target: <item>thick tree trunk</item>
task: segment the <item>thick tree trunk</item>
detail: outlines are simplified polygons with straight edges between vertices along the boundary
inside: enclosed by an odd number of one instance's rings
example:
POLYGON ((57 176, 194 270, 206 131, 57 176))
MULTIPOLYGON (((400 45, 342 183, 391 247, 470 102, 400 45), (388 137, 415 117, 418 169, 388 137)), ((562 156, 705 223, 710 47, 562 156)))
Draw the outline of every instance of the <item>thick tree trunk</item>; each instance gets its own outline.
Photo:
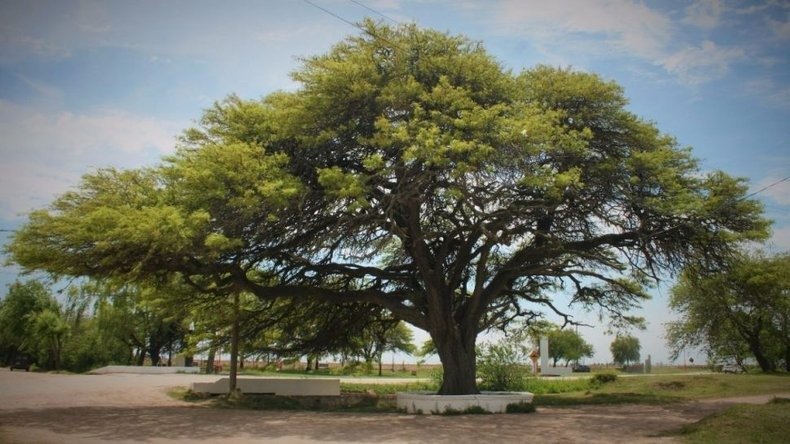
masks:
POLYGON ((148 353, 151 360, 152 366, 158 366, 161 360, 160 355, 161 345, 153 335, 149 340, 148 353))
POLYGON ((758 363, 760 367, 763 372, 771 372, 775 371, 775 366, 773 361, 767 357, 766 357, 759 339, 753 339, 749 341, 749 346, 751 351, 758 363))
POLYGON ((763 372, 771 372, 775 371, 775 362, 765 355, 764 346, 760 336, 763 323, 758 319, 755 324, 752 325, 749 332, 745 335, 746 337, 748 346, 752 354, 763 372))
POLYGON ((450 331, 437 334, 432 333, 432 337, 437 349, 443 368, 443 380, 438 394, 445 395, 456 395, 475 394, 479 393, 476 381, 476 358, 475 343, 476 335, 462 335, 457 329, 451 327, 450 331))

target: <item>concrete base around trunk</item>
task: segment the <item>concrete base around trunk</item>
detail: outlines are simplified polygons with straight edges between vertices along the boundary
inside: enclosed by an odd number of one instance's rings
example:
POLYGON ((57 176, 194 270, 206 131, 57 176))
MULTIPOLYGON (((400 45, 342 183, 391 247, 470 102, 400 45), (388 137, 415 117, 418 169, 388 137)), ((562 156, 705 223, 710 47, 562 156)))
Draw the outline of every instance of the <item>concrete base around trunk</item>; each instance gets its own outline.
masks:
POLYGON ((471 395, 440 395, 421 392, 417 393, 397 393, 397 407, 409 413, 440 414, 449 411, 463 411, 471 407, 479 406, 486 411, 493 413, 505 413, 508 404, 531 403, 533 399, 533 394, 528 392, 483 392, 471 395))
MULTIPOLYGON (((340 379, 308 378, 237 378, 237 387, 243 394, 271 394, 283 396, 340 396, 340 379)), ((190 389, 195 393, 224 394, 228 393, 230 380, 227 376, 214 382, 195 382, 190 385, 190 389)))

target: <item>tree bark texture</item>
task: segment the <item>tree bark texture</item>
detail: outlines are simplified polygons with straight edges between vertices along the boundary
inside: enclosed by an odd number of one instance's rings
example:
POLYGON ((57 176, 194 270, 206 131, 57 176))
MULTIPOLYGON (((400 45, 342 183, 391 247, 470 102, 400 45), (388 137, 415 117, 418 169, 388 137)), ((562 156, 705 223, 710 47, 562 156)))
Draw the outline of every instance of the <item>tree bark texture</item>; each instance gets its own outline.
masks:
POLYGON ((475 394, 479 393, 476 381, 476 357, 475 344, 476 334, 462 335, 457 327, 452 327, 438 334, 431 333, 443 366, 443 379, 438 394, 443 395, 456 395, 475 394))

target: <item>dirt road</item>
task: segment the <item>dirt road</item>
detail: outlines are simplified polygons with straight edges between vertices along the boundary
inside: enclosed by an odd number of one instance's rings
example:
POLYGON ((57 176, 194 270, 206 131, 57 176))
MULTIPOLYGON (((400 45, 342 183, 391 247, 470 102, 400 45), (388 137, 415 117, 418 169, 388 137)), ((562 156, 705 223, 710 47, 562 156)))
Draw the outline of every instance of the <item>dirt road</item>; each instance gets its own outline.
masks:
MULTIPOLYGON (((186 386, 192 381, 214 380, 217 376, 197 375, 64 375, 11 372, 3 368, 0 372, 0 443, 96 443, 115 442, 186 443, 204 442, 217 443, 305 443, 309 442, 332 443, 411 443, 524 442, 528 441, 608 443, 625 442, 675 442, 672 438, 657 436, 662 432, 675 429, 725 407, 721 402, 704 402, 670 406, 588 406, 573 408, 540 408, 535 415, 515 415, 413 416, 414 415, 226 410, 198 407, 172 399, 165 394, 169 387, 186 386)), ((753 402, 765 402, 762 398, 753 398, 753 402)))

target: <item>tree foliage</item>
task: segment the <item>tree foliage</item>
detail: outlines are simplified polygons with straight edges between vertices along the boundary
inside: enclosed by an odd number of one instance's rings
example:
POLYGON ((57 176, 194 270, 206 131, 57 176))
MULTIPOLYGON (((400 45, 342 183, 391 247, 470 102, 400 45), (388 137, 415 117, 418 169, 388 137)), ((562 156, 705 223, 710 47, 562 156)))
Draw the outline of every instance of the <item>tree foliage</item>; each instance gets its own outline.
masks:
POLYGON ((764 371, 773 371, 783 367, 786 371, 790 371, 790 256, 786 253, 771 257, 756 253, 738 255, 722 268, 710 269, 691 267, 686 268, 671 293, 670 307, 680 315, 680 321, 668 325, 667 340, 675 358, 686 347, 701 347, 706 350, 711 360, 733 360, 741 364, 748 357, 753 357, 764 371))
POLYGON ((629 364, 639 362, 640 358, 640 352, 641 346, 638 338, 628 335, 618 335, 610 345, 610 350, 612 354, 614 362, 627 367, 629 364))
POLYGON ((525 389, 525 379, 530 373, 525 363, 528 359, 528 351, 521 342, 512 336, 497 343, 484 343, 480 348, 477 365, 477 377, 481 379, 481 388, 493 391, 520 391, 525 389))
POLYGON ((11 360, 19 353, 32 351, 29 345, 28 335, 32 318, 47 310, 57 309, 57 303, 51 296, 46 286, 37 281, 32 280, 24 283, 16 282, 10 285, 5 296, 0 302, 0 352, 2 352, 3 360, 6 365, 10 364, 11 360))
POLYGON ((374 304, 430 334, 445 369, 441 393, 475 393, 476 336, 490 328, 503 328, 516 318, 536 319, 549 309, 572 321, 568 310, 556 305, 551 295, 560 288, 572 293, 572 305, 601 309, 615 324, 635 321, 627 312, 646 297, 645 286, 660 270, 719 261, 736 241, 765 237, 767 224, 756 201, 744 199, 746 184, 719 171, 702 176, 690 152, 652 125, 627 111, 622 88, 593 74, 541 66, 516 75, 502 68, 477 42, 409 25, 395 28, 366 22, 364 35, 346 39, 324 55, 307 58, 293 77, 301 88, 249 101, 232 96, 206 111, 198 126, 185 132, 178 152, 156 168, 128 171, 104 170, 85 176, 77 189, 58 198, 49 209, 34 212, 7 250, 19 265, 60 274, 142 279, 175 272, 200 292, 223 297, 244 290, 260 299, 374 304))
POLYGON ((592 357, 594 354, 593 346, 585 341, 577 332, 569 329, 557 329, 555 328, 548 333, 549 349, 549 356, 553 361, 555 367, 558 361, 564 360, 566 366, 572 362, 576 362, 585 357, 592 357))
POLYGON ((387 313, 383 312, 378 315, 370 318, 365 327, 355 336, 351 336, 347 345, 341 347, 341 353, 351 357, 361 357, 370 370, 374 361, 378 363, 378 374, 382 375, 382 361, 384 352, 402 352, 410 354, 416 351, 411 330, 401 321, 392 317, 387 313))

